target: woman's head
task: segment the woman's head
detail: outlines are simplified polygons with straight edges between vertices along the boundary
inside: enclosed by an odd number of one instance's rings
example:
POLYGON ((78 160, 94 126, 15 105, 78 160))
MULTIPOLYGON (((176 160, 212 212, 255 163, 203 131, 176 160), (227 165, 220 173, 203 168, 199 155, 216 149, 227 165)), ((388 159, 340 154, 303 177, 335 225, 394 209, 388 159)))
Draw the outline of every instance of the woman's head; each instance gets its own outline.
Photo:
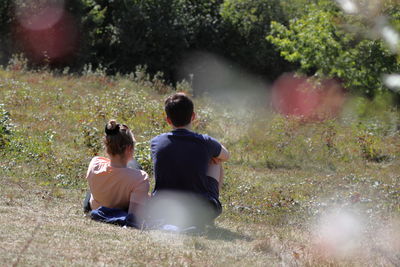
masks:
POLYGON ((106 152, 110 155, 114 156, 117 155, 123 155, 128 147, 134 148, 134 145, 136 141, 133 135, 128 126, 118 123, 114 120, 110 120, 105 127, 105 131, 104 144, 106 148, 106 152))

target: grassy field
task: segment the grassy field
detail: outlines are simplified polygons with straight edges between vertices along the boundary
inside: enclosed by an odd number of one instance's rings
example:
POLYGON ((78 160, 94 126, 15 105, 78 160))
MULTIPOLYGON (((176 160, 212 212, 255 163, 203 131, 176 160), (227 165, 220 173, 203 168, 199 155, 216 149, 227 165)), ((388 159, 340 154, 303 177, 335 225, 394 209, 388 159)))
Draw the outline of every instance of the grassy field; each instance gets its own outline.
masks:
MULTIPOLYGON (((210 229, 202 235, 178 235, 155 231, 144 231, 122 228, 91 221, 83 215, 81 204, 87 188, 85 177, 86 168, 92 156, 104 154, 101 142, 102 130, 106 121, 112 117, 132 127, 138 142, 135 155, 147 172, 152 173, 148 142, 152 137, 169 129, 164 121, 163 98, 173 91, 159 80, 151 79, 139 71, 134 75, 119 77, 106 77, 100 72, 91 72, 79 77, 67 74, 56 75, 47 71, 29 72, 16 68, 0 71, 0 244, 0 265, 75 265, 248 266, 400 266, 400 157, 399 112, 387 105, 386 95, 372 101, 355 97, 348 100, 341 117, 334 120, 310 123, 272 113, 266 106, 240 106, 221 105, 206 97, 194 99, 199 116, 194 128, 198 131, 216 137, 230 150, 232 158, 226 165, 226 177, 221 196, 224 212, 217 220, 215 229, 210 229)), ((188 85, 180 84, 178 89, 190 92, 188 85)))

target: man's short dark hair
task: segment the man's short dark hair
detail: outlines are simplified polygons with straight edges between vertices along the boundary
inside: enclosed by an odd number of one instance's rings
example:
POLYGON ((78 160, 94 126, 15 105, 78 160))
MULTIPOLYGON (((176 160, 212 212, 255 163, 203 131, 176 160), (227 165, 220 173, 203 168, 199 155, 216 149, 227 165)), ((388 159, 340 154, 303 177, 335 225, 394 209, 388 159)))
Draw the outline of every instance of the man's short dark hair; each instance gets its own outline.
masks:
POLYGON ((186 94, 182 93, 177 93, 170 96, 165 100, 165 111, 167 116, 175 127, 180 127, 188 125, 191 121, 191 118, 194 110, 194 106, 192 101, 186 94))

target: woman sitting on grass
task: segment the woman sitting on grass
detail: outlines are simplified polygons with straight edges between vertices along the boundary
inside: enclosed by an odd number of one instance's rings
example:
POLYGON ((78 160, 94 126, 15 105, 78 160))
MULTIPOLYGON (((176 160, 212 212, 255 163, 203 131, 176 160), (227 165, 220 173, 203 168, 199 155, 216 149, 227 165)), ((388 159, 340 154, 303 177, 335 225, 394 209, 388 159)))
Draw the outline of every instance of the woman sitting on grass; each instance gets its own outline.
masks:
POLYGON ((128 162, 133 160, 135 140, 133 135, 128 126, 121 124, 117 124, 115 120, 110 120, 105 127, 105 131, 104 144, 109 158, 96 156, 90 162, 86 177, 89 184, 90 190, 84 204, 84 210, 87 212, 98 208, 101 206, 109 208, 116 208, 128 211, 128 213, 137 215, 140 211, 140 207, 148 200, 149 185, 148 174, 138 168, 136 163, 137 169, 128 168, 128 162))

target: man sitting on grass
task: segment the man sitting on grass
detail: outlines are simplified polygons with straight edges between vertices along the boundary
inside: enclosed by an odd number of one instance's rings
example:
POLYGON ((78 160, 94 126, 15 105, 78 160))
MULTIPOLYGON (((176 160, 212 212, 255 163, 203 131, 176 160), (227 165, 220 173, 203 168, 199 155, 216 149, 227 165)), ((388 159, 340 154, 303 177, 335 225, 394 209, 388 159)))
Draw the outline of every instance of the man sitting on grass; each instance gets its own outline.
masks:
MULTIPOLYGON (((154 167, 155 183, 153 194, 155 198, 163 192, 176 192, 178 195, 184 193, 193 197, 207 209, 201 209, 200 215, 198 210, 188 207, 186 217, 196 218, 196 222, 191 221, 196 225, 213 224, 213 220, 222 212, 222 208, 219 198, 219 194, 223 181, 223 170, 221 162, 228 160, 229 154, 226 148, 213 138, 207 135, 195 133, 191 130, 193 121, 196 117, 192 100, 183 93, 176 93, 166 99, 165 104, 166 119, 168 124, 172 126, 173 130, 155 137, 151 141, 151 150, 154 167)), ((168 216, 169 208, 163 211, 168 216)), ((188 203, 180 203, 184 205, 191 205, 188 203)))

